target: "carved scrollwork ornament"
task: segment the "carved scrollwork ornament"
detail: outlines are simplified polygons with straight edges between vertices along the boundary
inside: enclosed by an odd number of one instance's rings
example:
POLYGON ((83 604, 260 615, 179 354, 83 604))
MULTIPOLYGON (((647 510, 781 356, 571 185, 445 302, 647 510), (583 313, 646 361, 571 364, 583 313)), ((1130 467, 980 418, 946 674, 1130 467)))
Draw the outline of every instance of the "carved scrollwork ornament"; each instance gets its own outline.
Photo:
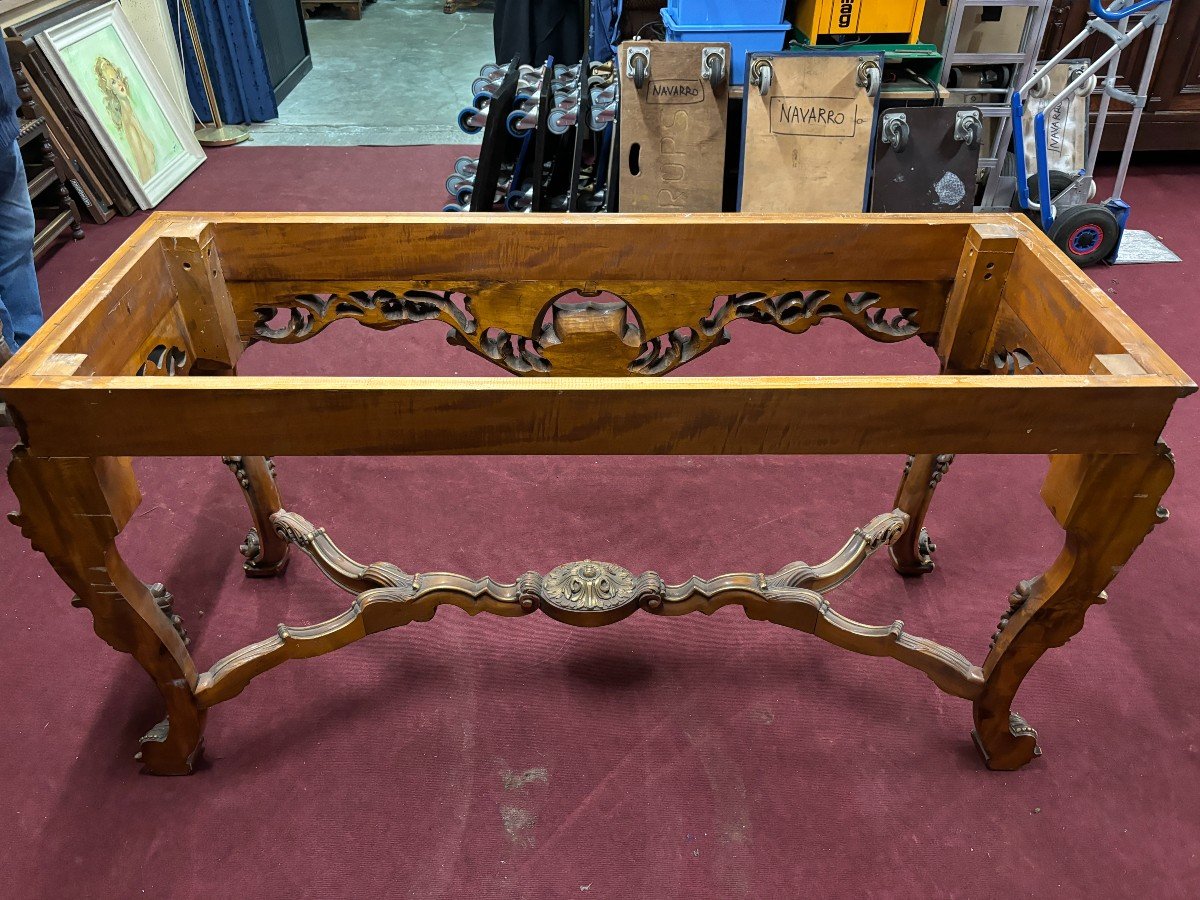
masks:
POLYGON ((1014 738, 1028 737, 1034 740, 1033 754, 1035 757, 1042 755, 1042 750, 1036 743, 1038 733, 1021 715, 1014 711, 1010 711, 1009 721, 1010 731, 1014 738))
POLYGON ((932 562, 932 556, 937 551, 937 546, 932 539, 927 529, 923 526, 920 530, 917 543, 917 550, 923 561, 928 562, 932 562))
POLYGON ((135 376, 174 376, 186 372, 189 358, 186 350, 174 345, 159 344, 149 352, 146 359, 136 371, 135 376))
POLYGON ((256 528, 250 528, 244 541, 239 547, 239 551, 244 558, 249 562, 255 561, 261 553, 262 549, 261 539, 256 528))
POLYGON ((990 370, 992 374, 1021 375, 1040 375, 1044 374, 1043 370, 1037 366, 1033 357, 1027 350, 1021 347, 1011 348, 999 347, 993 355, 990 362, 990 370))
POLYGON ((832 608, 824 594, 844 583, 876 550, 900 538, 908 524, 909 516, 898 508, 859 528, 835 555, 820 564, 791 563, 774 574, 732 573, 708 579, 694 576, 678 584, 667 584, 652 570, 637 575, 617 565, 590 559, 564 564, 543 575, 528 571, 511 584, 445 572, 408 575, 388 562, 365 566, 344 555, 322 531, 296 514, 280 510, 271 517, 279 533, 309 556, 332 582, 355 596, 349 609, 327 621, 304 627, 280 626, 276 635, 231 654, 201 676, 196 692, 208 706, 238 694, 255 675, 286 660, 322 653, 373 633, 417 621, 429 621, 440 605, 455 605, 473 615, 480 612, 519 617, 536 609, 561 622, 584 627, 608 625, 643 609, 657 615, 678 616, 696 612, 711 614, 728 605, 741 606, 752 619, 769 621, 814 634, 831 643, 875 655, 892 657, 925 673, 947 692, 970 699, 976 697, 984 684, 983 671, 952 649, 906 632, 900 621, 887 626, 871 626, 849 619, 832 608))
POLYGON ((239 484, 243 490, 250 490, 250 480, 241 456, 222 456, 222 461, 230 470, 235 476, 239 484))
POLYGON ((844 321, 871 339, 890 343, 919 335, 921 329, 916 308, 887 308, 880 294, 867 291, 834 292, 829 290, 790 291, 776 296, 757 291, 716 296, 712 302, 713 313, 691 323, 683 323, 665 333, 647 337, 642 331, 640 315, 625 299, 572 301, 566 295, 595 296, 599 291, 568 291, 552 299, 527 334, 514 333, 477 319, 470 296, 463 291, 415 289, 398 294, 381 290, 353 290, 342 294, 300 294, 255 308, 254 340, 286 344, 308 340, 339 319, 348 319, 375 330, 389 330, 416 322, 437 320, 449 325, 448 343, 468 349, 516 375, 552 374, 555 364, 551 356, 568 365, 586 356, 590 374, 661 376, 729 341, 725 326, 736 320, 767 324, 798 335, 830 318, 844 321), (613 336, 605 350, 597 351, 596 336, 606 334, 613 336))

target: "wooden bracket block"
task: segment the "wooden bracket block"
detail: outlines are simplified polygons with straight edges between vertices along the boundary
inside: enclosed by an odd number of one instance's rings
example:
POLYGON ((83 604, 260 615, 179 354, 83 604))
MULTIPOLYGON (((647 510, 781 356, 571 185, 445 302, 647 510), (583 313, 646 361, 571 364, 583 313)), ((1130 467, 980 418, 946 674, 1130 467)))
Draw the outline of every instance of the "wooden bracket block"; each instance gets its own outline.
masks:
POLYGON ((1019 236, 1017 228, 1007 225, 982 223, 970 226, 953 288, 946 308, 937 348, 944 372, 964 373, 977 372, 984 370, 989 337, 992 333, 1019 236))
POLYGON ((244 349, 240 336, 234 307, 223 273, 219 250, 212 226, 204 223, 178 222, 162 236, 161 243, 169 272, 196 356, 195 364, 201 370, 227 371, 234 368, 244 349))

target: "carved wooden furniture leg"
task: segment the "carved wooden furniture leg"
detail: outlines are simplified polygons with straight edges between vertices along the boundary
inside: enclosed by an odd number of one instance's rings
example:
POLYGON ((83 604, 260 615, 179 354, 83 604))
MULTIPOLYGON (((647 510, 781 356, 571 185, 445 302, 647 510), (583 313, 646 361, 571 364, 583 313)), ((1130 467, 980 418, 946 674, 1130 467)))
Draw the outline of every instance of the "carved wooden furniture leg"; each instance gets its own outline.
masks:
POLYGON ((127 458, 37 458, 18 446, 9 469, 9 478, 20 503, 20 511, 10 517, 36 549, 44 553, 62 579, 77 593, 74 603, 92 611, 95 632, 115 649, 132 655, 147 671, 166 701, 167 717, 142 738, 139 757, 148 773, 165 775, 189 774, 200 756, 205 715, 194 696, 197 674, 180 625, 171 608, 170 596, 161 585, 147 586, 133 575, 115 547, 116 538, 142 499, 127 458))
POLYGON ((894 505, 908 514, 910 522, 906 531, 889 550, 894 567, 900 574, 908 576, 924 575, 934 569, 932 555, 936 548, 923 523, 932 500, 934 491, 954 459, 954 454, 923 454, 908 457, 903 476, 894 505))
POLYGON ((277 534, 271 523, 271 516, 282 509, 282 503, 274 477, 274 464, 270 458, 259 456, 226 456, 221 459, 236 476, 246 498, 254 523, 239 550, 246 559, 243 567, 248 577, 270 577, 280 574, 286 569, 290 545, 277 534))
POLYGON ((1155 525, 1166 520, 1168 511, 1158 504, 1173 477, 1174 459, 1165 445, 1160 443, 1154 453, 1139 455, 1052 456, 1050 470, 1042 490, 1043 498, 1067 534, 1062 552, 1045 574, 1020 584, 1010 597, 1010 607, 1001 620, 983 669, 987 683, 974 702, 975 740, 990 769, 1014 770, 1040 755, 1036 731, 1010 708, 1023 679, 1045 650, 1063 645, 1082 628, 1088 608, 1107 599, 1104 589, 1155 525))

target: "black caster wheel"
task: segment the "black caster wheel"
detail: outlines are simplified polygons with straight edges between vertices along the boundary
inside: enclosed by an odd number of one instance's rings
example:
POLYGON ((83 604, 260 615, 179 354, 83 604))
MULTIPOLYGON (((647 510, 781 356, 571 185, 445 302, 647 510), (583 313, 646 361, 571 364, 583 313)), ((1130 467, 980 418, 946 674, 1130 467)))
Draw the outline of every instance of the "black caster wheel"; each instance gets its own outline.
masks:
POLYGON ((706 61, 707 79, 711 87, 715 89, 723 84, 725 78, 724 65, 724 59, 718 53, 712 53, 706 61))
POLYGON ((647 73, 647 65, 645 57, 639 55, 632 60, 633 80, 636 88, 640 90, 645 85, 647 73))
POLYGON ((1097 204, 1082 204, 1065 210, 1055 219, 1049 232, 1050 238, 1080 267, 1090 266, 1106 258, 1117 245, 1120 237, 1117 218, 1108 208, 1097 204))

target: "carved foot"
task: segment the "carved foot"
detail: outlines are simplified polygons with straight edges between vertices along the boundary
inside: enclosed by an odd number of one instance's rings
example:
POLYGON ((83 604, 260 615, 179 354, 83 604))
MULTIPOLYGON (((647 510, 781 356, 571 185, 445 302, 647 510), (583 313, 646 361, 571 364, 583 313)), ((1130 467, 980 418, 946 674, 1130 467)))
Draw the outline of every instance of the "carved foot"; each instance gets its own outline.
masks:
POLYGON ((239 547, 239 551, 246 560, 243 565, 244 571, 248 577, 259 578, 273 577, 282 574, 287 567, 290 557, 286 553, 271 561, 263 561, 263 551, 262 540, 257 529, 252 527, 248 532, 244 541, 239 547))
POLYGON ((898 553, 894 548, 891 554, 894 567, 898 573, 906 577, 917 577, 933 571, 935 566, 932 556, 937 547, 931 538, 926 528, 922 527, 919 531, 915 545, 915 549, 905 553, 903 547, 898 553))
POLYGON ((177 735, 173 733, 169 715, 143 736, 139 741, 141 748, 134 758, 142 763, 144 771, 149 774, 166 776, 173 775, 191 775, 202 757, 203 743, 201 734, 203 720, 199 720, 198 727, 184 727, 179 729, 183 734, 177 735))
POLYGON ((924 575, 934 570, 933 554, 937 549, 923 523, 936 488, 948 471, 954 459, 954 454, 909 456, 895 505, 910 515, 909 531, 889 549, 894 568, 900 574, 907 577, 924 575))
POLYGON ((1010 711, 1007 728, 991 727, 991 723, 982 723, 972 731, 972 737, 988 770, 1012 771, 1022 767, 1043 752, 1037 743, 1037 731, 1031 726, 1016 711, 1010 711))

